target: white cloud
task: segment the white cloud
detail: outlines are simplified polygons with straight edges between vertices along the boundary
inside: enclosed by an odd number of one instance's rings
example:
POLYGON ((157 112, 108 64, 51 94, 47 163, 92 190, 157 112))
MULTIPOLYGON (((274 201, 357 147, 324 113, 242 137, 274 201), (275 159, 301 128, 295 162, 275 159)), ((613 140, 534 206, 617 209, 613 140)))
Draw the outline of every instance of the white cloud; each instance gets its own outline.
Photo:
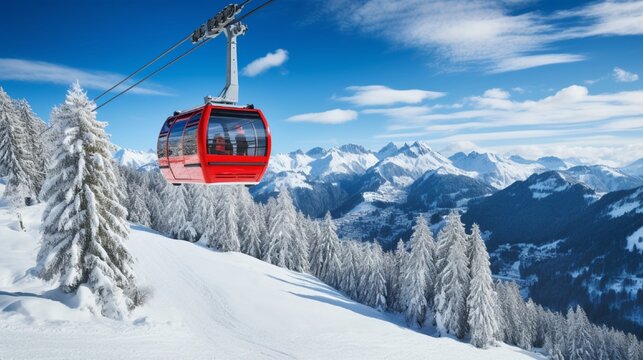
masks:
MULTIPOLYGON (((67 86, 78 80, 82 86, 88 89, 106 90, 126 76, 118 74, 105 72, 83 70, 61 65, 46 62, 6 58, 0 58, 0 80, 8 80, 59 84, 67 86)), ((168 95, 168 93, 160 90, 142 86, 137 86, 130 91, 133 93, 151 95, 168 95)), ((114 90, 122 90, 133 82, 126 82, 114 90)))
POLYGON ((625 70, 618 67, 613 68, 613 75, 616 80, 620 82, 632 82, 637 81, 639 77, 637 73, 629 72, 625 70))
POLYGON ((544 54, 540 55, 518 56, 500 60, 491 71, 493 73, 498 73, 521 70, 531 68, 554 64, 568 63, 582 61, 586 58, 580 55, 568 54, 544 54))
POLYGON ((426 137, 434 143, 447 145, 454 142, 472 142, 490 148, 528 145, 543 148, 546 153, 550 144, 580 147, 598 147, 609 149, 591 156, 616 163, 643 157, 643 146, 627 148, 635 153, 618 154, 617 148, 622 150, 628 144, 643 144, 643 90, 593 94, 584 86, 572 85, 546 97, 521 101, 512 100, 507 92, 496 88, 485 91, 483 95, 468 97, 463 108, 447 106, 371 109, 364 113, 384 115, 389 118, 388 131, 375 137, 379 139, 393 139, 426 137))
POLYGON ((611 35, 639 35, 643 34, 643 2, 639 1, 605 1, 594 3, 586 6, 566 11, 561 11, 556 16, 560 18, 580 18, 584 25, 566 31, 568 37, 581 37, 611 35))
POLYGON ((425 100, 438 98, 446 95, 441 92, 414 89, 404 90, 399 90, 380 85, 371 85, 369 86, 351 86, 346 89, 355 93, 354 95, 346 97, 341 97, 340 100, 347 101, 359 106, 377 106, 399 104, 399 103, 408 104, 418 104, 425 100))
POLYGON ((307 122, 325 124, 340 124, 358 119, 358 113, 352 110, 334 109, 329 111, 314 113, 308 113, 292 116, 287 119, 287 121, 294 122, 307 122))
POLYGON ((499 88, 493 88, 485 91, 483 95, 485 97, 499 99, 507 99, 511 96, 510 95, 509 93, 499 88))
POLYGON ((553 53, 549 50, 562 41, 600 35, 613 36, 643 34, 643 2, 602 2, 579 6, 570 10, 547 14, 542 12, 525 12, 520 1, 492 0, 479 0, 461 1, 437 0, 432 1, 420 0, 395 1, 383 0, 328 0, 323 2, 341 25, 348 30, 357 30, 378 37, 384 38, 394 44, 422 50, 432 55, 437 55, 437 63, 457 66, 475 64, 490 72, 507 72, 547 65, 583 61, 585 57, 577 54, 553 53))
POLYGON ((253 77, 258 75, 272 68, 281 66, 288 60, 289 56, 288 51, 282 49, 278 49, 273 53, 269 53, 264 56, 253 61, 249 64, 243 69, 243 74, 246 76, 253 77))

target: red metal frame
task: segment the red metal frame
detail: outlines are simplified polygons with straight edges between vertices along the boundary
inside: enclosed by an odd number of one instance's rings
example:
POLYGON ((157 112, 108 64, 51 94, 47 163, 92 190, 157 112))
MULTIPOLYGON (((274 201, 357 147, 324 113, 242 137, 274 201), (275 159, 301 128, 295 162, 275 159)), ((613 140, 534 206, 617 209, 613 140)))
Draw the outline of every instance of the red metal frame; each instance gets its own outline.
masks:
MULTIPOLYGON (((158 159, 160 171, 167 181, 173 183, 236 184, 256 184, 260 182, 268 166, 271 150, 271 136, 268 124, 261 110, 255 109, 233 107, 214 105, 206 105, 178 115, 169 117, 164 124, 159 135, 159 139, 163 133, 166 123, 170 122, 165 141, 165 154, 168 155, 168 145, 169 135, 175 124, 181 121, 187 121, 196 113, 201 112, 197 135, 197 155, 166 156, 158 159), (257 114, 261 120, 266 130, 266 156, 245 156, 208 154, 207 147, 207 136, 210 114, 213 109, 240 112, 245 112, 257 114)), ((186 126, 181 137, 181 150, 183 148, 186 126)))

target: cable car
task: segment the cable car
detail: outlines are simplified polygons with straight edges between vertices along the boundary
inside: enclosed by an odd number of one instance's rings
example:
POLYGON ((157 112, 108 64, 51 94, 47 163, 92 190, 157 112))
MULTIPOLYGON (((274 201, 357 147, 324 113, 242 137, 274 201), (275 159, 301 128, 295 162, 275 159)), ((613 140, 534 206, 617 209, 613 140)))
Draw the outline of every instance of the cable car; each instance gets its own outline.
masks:
POLYGON ((271 149, 271 140, 269 127, 262 112, 251 105, 244 107, 236 107, 209 103, 203 106, 183 112, 178 112, 166 120, 159 134, 157 148, 160 172, 171 183, 237 184, 254 185, 260 181, 268 166, 271 149))
MULTIPOLYGON (((215 184, 236 184, 255 185, 259 183, 268 166, 271 149, 271 139, 268 124, 262 112, 252 105, 244 106, 237 106, 239 91, 237 57, 237 37, 245 34, 248 27, 237 20, 221 28, 227 38, 227 62, 226 85, 217 98, 205 96, 205 105, 183 112, 176 112, 166 120, 159 134, 157 148, 160 171, 168 182, 173 184, 190 183, 215 184)), ((203 26, 193 34, 193 43, 198 43, 217 36, 220 31, 208 32, 203 26)), ((226 16, 228 22, 236 12, 240 11, 241 7, 235 7, 236 11, 226 16)))

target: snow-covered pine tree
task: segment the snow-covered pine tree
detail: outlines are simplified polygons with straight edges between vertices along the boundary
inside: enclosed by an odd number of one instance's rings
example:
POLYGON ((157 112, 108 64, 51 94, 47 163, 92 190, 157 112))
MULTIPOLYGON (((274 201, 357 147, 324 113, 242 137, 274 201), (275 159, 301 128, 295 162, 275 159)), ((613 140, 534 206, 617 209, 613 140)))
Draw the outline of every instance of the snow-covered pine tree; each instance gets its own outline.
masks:
POLYGON ((364 270, 362 274, 361 282, 364 290, 363 295, 363 303, 376 309, 382 312, 386 307, 386 286, 384 274, 383 257, 383 252, 379 243, 375 242, 374 244, 364 249, 365 251, 364 257, 365 261, 362 265, 364 270))
POLYGON ((524 332, 523 330, 525 326, 524 320, 525 306, 520 294, 518 287, 515 282, 505 283, 500 282, 497 287, 498 297, 500 300, 500 308, 503 321, 503 339, 506 343, 524 348, 528 347, 528 341, 523 337, 524 332))
POLYGON ((400 300, 401 293, 401 284, 403 280, 403 270, 406 265, 406 259, 408 255, 405 244, 401 238, 397 244, 396 250, 391 256, 391 272, 387 281, 388 291, 387 290, 388 297, 387 302, 390 310, 397 311, 403 311, 400 300))
POLYGON ((43 149, 43 142, 42 135, 47 129, 47 125, 35 114, 26 100, 17 100, 14 105, 17 111, 21 123, 24 127, 27 141, 27 154, 30 158, 32 165, 35 167, 29 171, 33 181, 36 194, 40 192, 45 179, 45 159, 43 149))
POLYGON ((125 245, 129 231, 126 219, 126 209, 117 202, 119 189, 116 185, 116 168, 112 160, 113 146, 103 128, 107 125, 96 120, 95 106, 76 82, 69 90, 64 104, 60 109, 60 114, 64 115, 65 136, 53 157, 43 191, 43 197, 47 202, 42 224, 43 242, 38 255, 40 277, 49 280, 58 277, 63 291, 70 293, 86 287, 93 294, 100 313, 111 318, 122 319, 140 300, 131 264, 132 259, 125 245))
POLYGON ((536 339, 538 335, 538 324, 539 322, 537 305, 530 298, 525 304, 525 311, 523 320, 523 332, 524 342, 528 345, 527 349, 532 349, 536 343, 536 339))
POLYGON ((336 232, 336 227, 328 211, 323 221, 318 229, 317 237, 312 240, 310 252, 310 269, 312 274, 331 286, 335 287, 339 287, 341 270, 340 251, 340 242, 336 232))
POLYGON ((191 222, 196 234, 196 238, 200 239, 204 232, 209 222, 214 220, 212 208, 213 208, 213 203, 206 185, 198 185, 194 184, 193 189, 194 199, 193 199, 191 215, 191 222))
POLYGON ((463 225, 457 212, 452 211, 447 217, 445 226, 441 230, 438 236, 439 271, 435 302, 437 327, 440 333, 453 333, 459 338, 463 338, 467 331, 467 310, 466 301, 470 281, 469 266, 467 255, 467 237, 463 225))
POLYGON ((302 251, 306 248, 296 243, 303 240, 298 235, 299 227, 297 224, 298 218, 297 214, 288 191, 284 189, 280 193, 276 201, 269 205, 269 209, 268 213, 269 219, 267 250, 264 256, 264 260, 275 265, 297 271, 304 271, 307 266, 307 258, 308 254, 302 251))
POLYGON ((602 327, 595 326, 593 330, 594 330, 592 337, 595 339, 594 344, 594 356, 596 360, 608 360, 610 359, 609 355, 609 351, 607 347, 607 341, 608 333, 607 329, 604 324, 602 327))
POLYGON ((480 235, 480 230, 477 224, 473 224, 472 233, 470 236, 471 248, 470 281, 469 294, 467 299, 468 315, 468 323, 471 334, 471 342, 475 347, 485 348, 493 344, 499 331, 496 297, 493 287, 493 281, 491 275, 489 257, 483 240, 480 235))
POLYGON ((151 227, 156 230, 162 232, 166 221, 163 217, 164 208, 161 198, 161 194, 165 186, 168 186, 165 180, 157 173, 151 172, 146 174, 149 178, 149 191, 150 197, 148 200, 148 208, 150 212, 150 217, 151 227))
POLYGON ((2 88, 0 88, 0 171, 10 176, 5 189, 4 196, 12 205, 17 206, 25 205, 26 199, 36 200, 38 190, 36 181, 38 173, 34 163, 30 145, 26 130, 22 122, 19 111, 16 107, 14 102, 2 88))
POLYGON ((591 326, 583 309, 579 306, 577 306, 575 312, 571 307, 569 310, 567 316, 567 322, 568 326, 567 333, 567 341, 569 357, 569 360, 581 360, 593 358, 593 340, 591 336, 591 326))
POLYGON ((145 183, 144 178, 130 169, 124 169, 124 174, 126 181, 128 219, 132 222, 145 226, 149 226, 151 221, 151 215, 147 203, 148 199, 149 200, 147 183, 145 183))
POLYGON ((359 267, 363 262, 362 254, 361 254, 359 246, 356 241, 347 240, 341 242, 342 246, 341 258, 341 274, 340 289, 352 299, 359 301, 361 295, 360 282, 360 275, 361 273, 359 267))
POLYGON ((183 200, 181 212, 186 215, 185 216, 183 221, 176 220, 177 235, 179 239, 191 242, 196 242, 198 239, 196 230, 193 225, 193 206, 195 199, 195 192, 193 184, 181 184, 182 200, 183 200))
POLYGON ((240 194, 239 198, 240 202, 238 208, 240 212, 239 217, 239 229, 240 235, 241 251, 246 254, 254 257, 258 259, 262 259, 264 246, 263 242, 261 224, 263 221, 262 215, 260 211, 260 207, 255 204, 248 190, 245 187, 240 189, 240 194))
POLYGON ((300 212, 295 210, 296 217, 295 240, 293 244, 292 255, 292 269, 301 272, 309 272, 309 242, 307 228, 306 224, 309 220, 300 212))
POLYGON ((436 278, 436 270, 434 258, 434 243, 432 235, 424 216, 420 215, 417 218, 410 241, 410 251, 407 257, 401 273, 400 295, 399 301, 408 323, 413 326, 422 327, 430 310, 430 306, 429 297, 435 296, 433 291, 436 278))
POLYGON ((236 202, 237 201, 234 188, 221 189, 220 195, 221 197, 217 207, 217 212, 215 215, 215 220, 216 238, 210 240, 210 244, 216 249, 222 251, 240 251, 240 246, 238 224, 239 218, 238 218, 236 202))
POLYGON ((545 335, 544 348, 552 360, 564 360, 565 341, 564 343, 565 336, 566 320, 562 315, 556 313, 546 312, 546 330, 545 335))

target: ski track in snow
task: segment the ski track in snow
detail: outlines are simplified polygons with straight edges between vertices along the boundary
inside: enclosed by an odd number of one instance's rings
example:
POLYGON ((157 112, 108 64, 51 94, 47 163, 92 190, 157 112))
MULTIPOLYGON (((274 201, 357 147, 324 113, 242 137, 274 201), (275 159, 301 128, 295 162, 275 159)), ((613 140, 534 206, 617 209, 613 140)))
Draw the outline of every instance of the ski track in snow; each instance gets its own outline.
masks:
POLYGON ((74 304, 74 297, 65 297, 54 291, 55 285, 34 277, 27 271, 34 265, 38 246, 38 230, 43 205, 21 210, 28 232, 20 232, 16 224, 16 215, 0 206, 0 359, 111 359, 120 358, 155 359, 473 359, 529 359, 545 357, 505 345, 483 350, 449 338, 435 338, 402 326, 399 316, 380 312, 350 300, 310 275, 295 273, 238 253, 218 253, 187 242, 169 239, 143 227, 134 225, 127 245, 136 260, 135 272, 141 286, 150 289, 151 294, 146 304, 132 313, 131 318, 125 321, 114 321, 93 315, 85 308, 74 304))

